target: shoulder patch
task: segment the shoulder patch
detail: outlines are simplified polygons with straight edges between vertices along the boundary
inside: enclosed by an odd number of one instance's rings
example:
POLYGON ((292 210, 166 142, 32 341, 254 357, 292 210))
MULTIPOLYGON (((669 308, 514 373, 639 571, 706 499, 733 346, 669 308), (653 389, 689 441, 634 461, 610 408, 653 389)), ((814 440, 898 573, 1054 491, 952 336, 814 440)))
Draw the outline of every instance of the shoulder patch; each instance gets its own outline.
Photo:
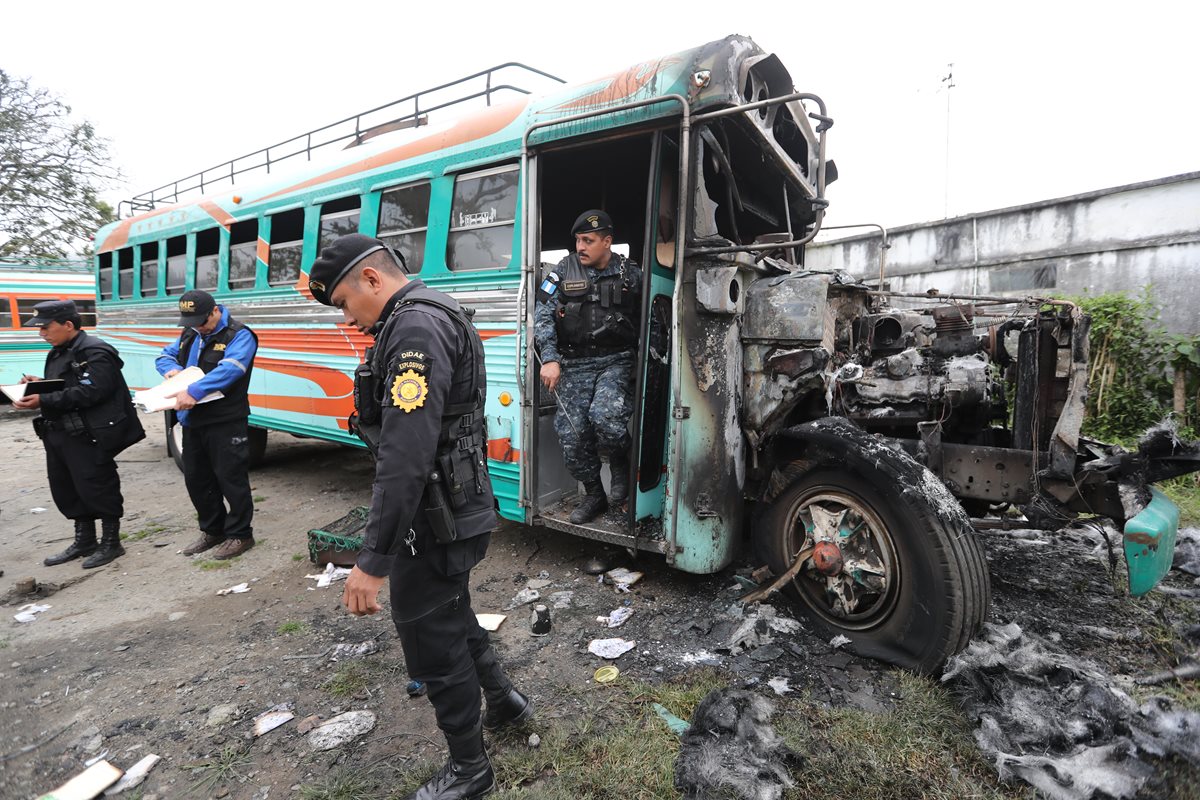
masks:
POLYGON ((424 375, 419 375, 411 370, 407 370, 395 376, 391 389, 391 394, 394 406, 400 408, 408 413, 424 405, 425 398, 428 392, 428 386, 424 375))
POLYGON ((428 375, 430 359, 423 351, 412 349, 401 351, 393 363, 389 372, 397 376, 406 371, 411 371, 418 375, 428 375))
POLYGON ((214 351, 226 351, 226 343, 217 343, 213 346, 214 351))

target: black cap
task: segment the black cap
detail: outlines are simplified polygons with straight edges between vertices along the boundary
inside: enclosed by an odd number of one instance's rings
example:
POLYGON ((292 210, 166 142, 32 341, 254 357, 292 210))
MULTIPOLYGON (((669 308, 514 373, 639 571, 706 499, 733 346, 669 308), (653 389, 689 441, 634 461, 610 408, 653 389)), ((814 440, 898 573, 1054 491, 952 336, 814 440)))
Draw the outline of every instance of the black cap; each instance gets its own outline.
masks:
MULTIPOLYGON (((321 251, 319 257, 314 261, 309 274, 309 288, 316 300, 324 305, 332 305, 331 296, 337 285, 363 259, 377 251, 391 251, 381 240, 358 233, 353 233, 339 237, 321 251)), ((398 260, 398 265, 403 269, 403 262, 398 260)))
POLYGON ((24 324, 28 326, 44 326, 51 322, 64 322, 79 316, 75 303, 71 300, 48 300, 37 303, 34 307, 35 315, 24 324))
POLYGON ((613 226, 611 218, 605 211, 598 209, 592 209, 582 213, 575 222, 571 231, 573 235, 591 232, 612 232, 613 226))
POLYGON ((202 290, 190 290, 181 296, 178 305, 180 314, 179 327, 194 327, 204 324, 215 307, 216 303, 212 295, 202 290))

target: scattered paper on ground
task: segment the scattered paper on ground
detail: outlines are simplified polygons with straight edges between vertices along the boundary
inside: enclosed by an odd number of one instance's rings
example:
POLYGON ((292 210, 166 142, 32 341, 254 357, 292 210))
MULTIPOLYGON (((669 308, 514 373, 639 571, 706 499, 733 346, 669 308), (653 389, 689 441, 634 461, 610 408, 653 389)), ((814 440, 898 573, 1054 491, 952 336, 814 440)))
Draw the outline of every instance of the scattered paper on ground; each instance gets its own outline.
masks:
POLYGON ((216 595, 221 596, 238 593, 244 593, 250 591, 250 586, 245 582, 217 591, 216 595))
POLYGON ((327 563, 325 569, 322 573, 306 575, 306 579, 313 579, 317 581, 316 588, 324 588, 329 586, 335 581, 344 580, 348 577, 352 570, 350 568, 338 567, 332 563, 327 563))
POLYGON ((149 773, 162 758, 155 754, 149 754, 133 765, 116 784, 104 792, 105 797, 113 796, 139 785, 145 780, 149 773))
POLYGON ((372 711, 360 710, 346 712, 322 723, 309 732, 307 740, 311 748, 318 751, 329 750, 351 741, 355 738, 372 730, 376 723, 376 716, 372 711))
POLYGON ((621 607, 611 612, 608 616, 600 616, 596 618, 597 622, 605 623, 610 628, 618 627, 628 620, 634 612, 632 608, 628 607, 621 607))
POLYGON ((631 586, 635 584, 643 577, 643 573, 632 571, 623 567, 619 567, 607 571, 601 577, 601 582, 611 583, 618 592, 629 592, 631 586))
POLYGON ((481 613, 476 614, 479 625, 485 630, 491 632, 497 631, 507 616, 503 614, 481 613))
POLYGON ((41 796, 38 800, 91 800, 118 781, 122 775, 122 771, 107 761, 101 760, 72 778, 51 792, 41 796))
POLYGON ((850 643, 851 641, 848 637, 839 634, 830 640, 830 646, 835 649, 841 648, 845 645, 850 643))
POLYGON ((518 592, 510 602, 504 606, 504 610, 512 610, 518 607, 532 602, 540 598, 539 592, 530 588, 525 588, 518 592))
POLYGON ((253 731, 255 737, 261 736, 293 719, 295 715, 292 710, 292 703, 275 704, 275 706, 259 714, 254 718, 253 731))
POLYGON ((597 639, 590 642, 588 649, 594 655, 607 659, 615 659, 632 649, 636 646, 636 642, 617 638, 611 638, 609 639, 597 639))
POLYGON ((50 609, 51 605, 31 603, 22 606, 18 609, 18 613, 13 617, 17 622, 26 623, 36 620, 36 615, 50 609))
POLYGON ((370 639, 358 644, 340 643, 334 646, 331 651, 330 656, 330 661, 336 661, 343 658, 356 658, 377 653, 380 649, 379 643, 375 639, 370 639))

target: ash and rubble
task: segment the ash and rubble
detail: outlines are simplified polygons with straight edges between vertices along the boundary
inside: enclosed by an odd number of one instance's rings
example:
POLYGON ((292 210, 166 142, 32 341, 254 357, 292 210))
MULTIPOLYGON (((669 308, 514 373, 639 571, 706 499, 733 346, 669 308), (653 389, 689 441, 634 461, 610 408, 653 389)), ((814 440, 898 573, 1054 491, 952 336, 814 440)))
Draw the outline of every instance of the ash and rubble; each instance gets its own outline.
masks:
POLYGON ((1040 637, 1023 631, 1019 624, 987 625, 984 635, 972 641, 967 650, 950 660, 941 680, 954 690, 977 727, 975 738, 980 748, 994 763, 1001 779, 1020 778, 1053 800, 1088 800, 1099 795, 1123 800, 1133 798, 1155 772, 1144 756, 1178 756, 1200 765, 1200 712, 1177 708, 1168 697, 1156 696, 1139 705, 1119 684, 1118 680, 1090 661, 1065 654, 1040 637))

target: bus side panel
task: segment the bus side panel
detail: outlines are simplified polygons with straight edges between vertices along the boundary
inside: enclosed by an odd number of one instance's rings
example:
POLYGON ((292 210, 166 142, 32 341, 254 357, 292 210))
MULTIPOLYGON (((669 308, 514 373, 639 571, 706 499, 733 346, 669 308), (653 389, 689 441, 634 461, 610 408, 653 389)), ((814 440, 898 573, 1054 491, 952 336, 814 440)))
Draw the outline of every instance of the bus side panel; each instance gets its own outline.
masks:
MULTIPOLYGON (((477 326, 483 335, 487 377, 487 394, 485 404, 488 467, 499 512, 502 517, 519 522, 524 522, 524 511, 519 504, 520 454, 522 445, 520 437, 520 394, 517 382, 516 334, 488 335, 500 324, 479 322, 477 326), (508 399, 507 405, 501 398, 508 399)), ((511 324, 504 325, 511 331, 515 326, 511 324)))
MULTIPOLYGON (((714 293, 707 291, 714 282, 740 281, 736 269, 723 265, 685 263, 682 318, 679 323, 682 346, 676 345, 672 356, 680 358, 681 403, 688 411, 676 430, 681 434, 672 440, 671 470, 676 471, 673 526, 675 547, 674 566, 685 571, 702 574, 714 573, 730 563, 742 532, 744 502, 742 493, 745 471, 746 450, 739 415, 742 370, 740 332, 736 314, 740 309, 740 300, 722 309, 707 301, 714 293), (697 298, 697 281, 707 302, 703 304, 697 298)), ((725 297, 741 297, 740 285, 735 291, 723 286, 725 297)))

